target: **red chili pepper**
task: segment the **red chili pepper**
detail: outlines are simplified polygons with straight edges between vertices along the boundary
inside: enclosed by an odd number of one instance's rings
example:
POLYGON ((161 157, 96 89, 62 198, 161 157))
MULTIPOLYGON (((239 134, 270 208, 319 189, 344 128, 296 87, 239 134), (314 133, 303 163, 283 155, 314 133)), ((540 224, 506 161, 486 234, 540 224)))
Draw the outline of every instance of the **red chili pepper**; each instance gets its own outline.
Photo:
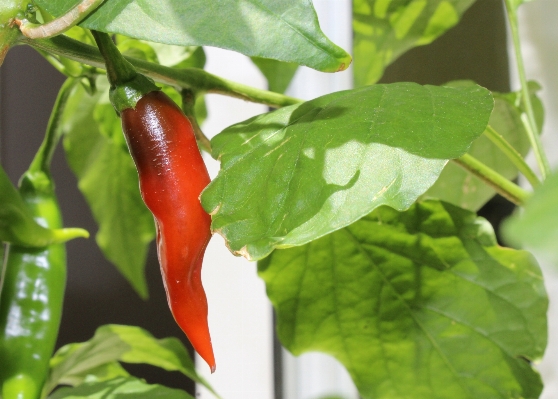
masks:
POLYGON ((210 179, 197 145, 192 124, 175 103, 161 91, 153 91, 144 95, 137 103, 135 109, 128 108, 121 111, 123 131, 138 171, 143 200, 154 216, 157 229, 158 256, 169 305, 175 320, 188 337, 194 348, 209 365, 213 373, 216 367, 207 320, 208 306, 201 279, 201 270, 204 253, 211 236, 210 228, 211 218, 203 209, 199 200, 200 193, 209 184, 210 179))

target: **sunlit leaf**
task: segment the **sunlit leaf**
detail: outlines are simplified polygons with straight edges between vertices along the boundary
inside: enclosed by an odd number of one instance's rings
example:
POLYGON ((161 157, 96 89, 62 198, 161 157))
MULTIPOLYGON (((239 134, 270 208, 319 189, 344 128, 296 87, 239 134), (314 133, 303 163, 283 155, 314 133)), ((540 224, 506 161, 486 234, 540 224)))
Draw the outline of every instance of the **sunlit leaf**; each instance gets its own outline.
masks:
MULTIPOLYGON (((310 0, 227 0, 161 0, 157 1, 133 0, 122 2, 115 0, 106 0, 101 6, 79 25, 85 28, 121 34, 131 37, 163 43, 185 46, 211 46, 229 49, 248 55, 293 62, 326 72, 333 72, 346 69, 351 61, 350 55, 330 41, 321 31, 314 8, 310 0)), ((80 0, 36 0, 38 4, 57 17, 77 4, 80 0)))
POLYGON ((485 129, 493 104, 491 93, 480 87, 453 88, 400 83, 389 85, 379 85, 330 94, 302 104, 288 107, 253 118, 228 128, 212 140, 214 156, 221 161, 221 171, 202 195, 202 206, 213 215, 212 229, 225 237, 231 250, 252 259, 264 258, 275 248, 301 245, 354 222, 380 205, 387 204, 399 210, 406 209, 435 182, 448 159, 460 156, 485 129))
POLYGON ((527 252, 498 247, 491 224, 472 213, 443 202, 426 201, 413 205, 407 212, 398 212, 388 207, 382 207, 352 225, 303 246, 275 252, 259 263, 259 273, 267 285, 267 292, 276 310, 278 335, 284 346, 296 355, 309 351, 321 351, 336 357, 349 371, 362 397, 366 399, 421 399, 444 398, 460 399, 519 398, 537 399, 542 389, 540 377, 529 363, 542 357, 547 337, 546 314, 548 303, 540 270, 534 258, 527 252))

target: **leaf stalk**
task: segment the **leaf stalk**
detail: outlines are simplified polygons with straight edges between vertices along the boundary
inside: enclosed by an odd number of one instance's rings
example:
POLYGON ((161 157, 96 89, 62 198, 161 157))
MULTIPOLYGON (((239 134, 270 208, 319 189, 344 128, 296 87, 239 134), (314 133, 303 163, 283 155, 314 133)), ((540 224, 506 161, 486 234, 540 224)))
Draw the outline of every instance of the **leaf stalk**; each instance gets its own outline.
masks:
POLYGON ((509 142, 493 128, 489 124, 484 133, 488 139, 500 149, 516 167, 527 179, 533 187, 540 185, 540 180, 523 158, 509 142))
POLYGON ((529 139, 543 179, 544 181, 551 170, 546 154, 543 149, 540 137, 530 96, 527 82, 525 69, 522 56, 520 39, 519 34, 519 26, 517 14, 517 2, 513 0, 505 0, 505 1, 515 55, 516 64, 521 86, 521 100, 523 104, 528 121, 526 130, 529 139))
POLYGON ((452 160, 457 164, 466 170, 482 180, 503 196, 512 202, 517 205, 523 205, 530 195, 527 191, 523 189, 480 161, 468 154, 464 154, 463 156, 452 160))
MULTIPOLYGON (((281 94, 248 86, 219 77, 197 68, 174 69, 153 63, 125 56, 128 61, 141 73, 160 83, 181 88, 191 89, 200 93, 212 93, 224 95, 266 105, 274 108, 278 108, 303 102, 302 100, 281 94)), ((97 48, 64 36, 57 36, 50 39, 42 39, 32 40, 24 37, 20 38, 20 43, 29 45, 36 49, 71 59, 75 61, 105 70, 104 60, 97 48)))

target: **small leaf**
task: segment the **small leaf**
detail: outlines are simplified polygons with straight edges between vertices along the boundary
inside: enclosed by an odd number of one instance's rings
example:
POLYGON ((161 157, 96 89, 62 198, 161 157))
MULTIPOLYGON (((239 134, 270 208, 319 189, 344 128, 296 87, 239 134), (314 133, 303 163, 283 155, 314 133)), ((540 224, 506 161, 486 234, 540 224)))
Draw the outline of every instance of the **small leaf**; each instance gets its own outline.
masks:
POLYGON ((78 386, 85 382, 94 382, 107 381, 119 377, 126 377, 130 374, 117 362, 110 362, 102 364, 95 368, 83 370, 83 373, 76 372, 76 373, 65 376, 57 383, 61 385, 78 386))
MULTIPOLYGON (((437 198, 469 210, 476 211, 482 207, 487 201, 495 195, 495 191, 484 182, 453 163, 448 163, 436 183, 423 196, 437 198)), ((521 119, 522 109, 520 98, 521 92, 503 93, 493 92, 495 103, 490 119, 489 124, 511 144, 524 157, 530 149, 530 142, 521 119)), ((484 134, 472 143, 468 153, 507 178, 512 180, 518 176, 518 170, 502 151, 495 146, 486 136, 484 134)), ((540 127, 544 118, 544 113, 541 102, 536 93, 541 87, 534 82, 530 82, 531 100, 535 107, 537 121, 540 127)), ((472 81, 457 81, 448 83, 449 87, 473 85, 472 81)))
POLYGON ((144 271, 145 262, 149 243, 154 239, 155 231, 152 215, 145 206, 140 196, 137 172, 127 149, 119 121, 113 108, 108 102, 106 78, 98 78, 98 95, 90 96, 80 87, 68 102, 65 113, 64 128, 66 135, 64 142, 67 160, 78 179, 78 187, 85 197, 99 226, 96 241, 106 257, 115 265, 142 298, 147 298, 148 292, 144 271))
MULTIPOLYGON (((108 367, 116 361, 128 363, 143 363, 162 368, 168 371, 178 371, 214 392, 210 385, 196 372, 193 362, 183 344, 176 338, 155 339, 150 333, 138 327, 118 325, 106 325, 98 328, 93 338, 87 342, 70 344, 59 349, 51 360, 51 369, 46 386, 49 392, 60 384, 69 384, 78 383, 91 376, 98 376, 99 370, 105 371, 102 366, 108 367)), ((111 368, 111 373, 116 369, 111 368)))
POLYGON ((298 65, 294 63, 289 63, 268 59, 257 57, 251 57, 252 61, 256 65, 266 78, 268 82, 269 90, 279 93, 284 93, 298 69, 298 65))
POLYGON ((162 399, 195 399, 186 392, 156 384, 148 384, 144 381, 133 377, 121 377, 112 380, 99 382, 88 382, 76 387, 63 387, 56 391, 49 399, 78 399, 82 398, 97 399, 151 399, 155 398, 162 399))
POLYGON ((212 229, 225 237, 231 250, 250 259, 261 259, 277 248, 301 245, 354 222, 380 205, 387 204, 399 210, 406 209, 435 182, 448 159, 460 156, 485 129, 493 104, 491 94, 483 88, 454 88, 416 85, 410 82, 387 85, 378 85, 330 94, 305 103, 288 107, 250 119, 227 129, 212 139, 214 156, 221 160, 221 171, 202 195, 202 205, 213 216, 212 229))
POLYGON ((558 173, 554 172, 552 175, 548 176, 544 183, 540 186, 536 188, 532 196, 525 205, 524 211, 517 213, 505 222, 502 229, 506 241, 510 242, 516 245, 521 245, 533 250, 539 251, 553 263, 558 262, 558 228, 558 208, 555 201, 558 197, 558 173))
POLYGON ((473 4, 475 0, 402 0, 398 1, 384 0, 353 0, 353 27, 354 31, 353 52, 355 58, 354 69, 355 86, 358 87, 375 83, 382 77, 385 68, 405 52, 414 47, 430 43, 449 29, 457 24, 464 12, 473 4))
MULTIPOLYGON (((320 29, 317 16, 310 0, 240 0, 224 2, 220 0, 162 0, 158 1, 136 0, 123 2, 107 1, 80 24, 83 28, 93 29, 161 43, 185 46, 214 46, 239 52, 248 56, 255 56, 293 62, 326 72, 334 72, 346 69, 351 61, 350 55, 327 38, 320 29)), ((59 16, 79 2, 79 0, 37 0, 37 4, 55 16, 59 16)))
POLYGON ((180 69, 185 68, 203 68, 206 61, 205 53, 202 47, 192 46, 182 47, 134 39, 121 35, 116 35, 116 42, 121 53, 125 55, 171 67, 180 69))
POLYGON ((443 398, 461 399, 518 398, 537 399, 542 389, 540 378, 529 363, 542 357, 546 342, 546 314, 548 303, 540 270, 534 258, 528 252, 499 247, 490 224, 472 213, 443 202, 427 201, 413 205, 407 212, 398 212, 388 207, 381 207, 354 224, 304 246, 277 251, 259 263, 259 273, 265 282, 268 294, 277 312, 279 339, 295 356, 308 351, 321 351, 336 357, 348 370, 364 399, 420 399, 443 398))

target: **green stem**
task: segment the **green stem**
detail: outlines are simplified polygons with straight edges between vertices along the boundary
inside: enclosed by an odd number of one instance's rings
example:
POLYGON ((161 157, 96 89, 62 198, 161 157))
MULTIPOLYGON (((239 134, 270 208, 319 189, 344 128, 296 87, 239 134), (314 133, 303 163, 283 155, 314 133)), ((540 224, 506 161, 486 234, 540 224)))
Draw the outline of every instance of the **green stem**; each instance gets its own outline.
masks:
MULTIPOLYGON (((135 67, 137 71, 151 78, 157 82, 168 85, 191 89, 197 92, 206 93, 214 93, 233 97, 278 108, 303 102, 302 100, 277 93, 252 87, 224 79, 197 68, 175 69, 129 57, 124 57, 135 67)), ((32 40, 22 37, 20 42, 46 52, 64 57, 89 65, 105 69, 104 59, 96 48, 64 36, 58 36, 51 39, 32 40)))
POLYGON ((517 205, 523 205, 529 196, 529 193, 504 177, 469 154, 465 154, 459 158, 452 160, 466 170, 479 178, 494 189, 500 194, 512 202, 517 205))
POLYGON ((19 27, 22 34, 31 39, 48 38, 63 33, 83 20, 99 6, 104 0, 83 0, 71 9, 65 14, 46 23, 41 25, 33 24, 26 20, 22 20, 16 19, 15 22, 19 27))
POLYGON ((60 137, 60 121, 62 117, 66 103, 74 87, 78 81, 78 79, 68 78, 63 84, 58 94, 51 114, 48 123, 44 139, 29 168, 29 172, 37 172, 41 171, 48 175, 50 174, 50 165, 53 154, 60 137))
POLYGON ((484 133, 508 158, 527 179, 533 187, 539 186, 540 181, 534 172, 525 161, 521 155, 517 151, 509 142, 489 125, 486 129, 484 133))
POLYGON ((106 66, 107 76, 111 87, 122 86, 131 81, 138 76, 134 66, 124 58, 108 34, 103 32, 91 31, 96 42, 103 59, 106 66))
POLYGON ((550 166, 547 158, 542 146, 533 108, 530 97, 522 55, 519 33, 519 25, 517 15, 517 10, 513 0, 506 0, 507 14, 510 26, 515 55, 517 69, 521 85, 522 99, 523 104, 528 120, 530 129, 527 129, 528 137, 532 146, 536 160, 541 172, 542 179, 545 180, 550 171, 550 166))

